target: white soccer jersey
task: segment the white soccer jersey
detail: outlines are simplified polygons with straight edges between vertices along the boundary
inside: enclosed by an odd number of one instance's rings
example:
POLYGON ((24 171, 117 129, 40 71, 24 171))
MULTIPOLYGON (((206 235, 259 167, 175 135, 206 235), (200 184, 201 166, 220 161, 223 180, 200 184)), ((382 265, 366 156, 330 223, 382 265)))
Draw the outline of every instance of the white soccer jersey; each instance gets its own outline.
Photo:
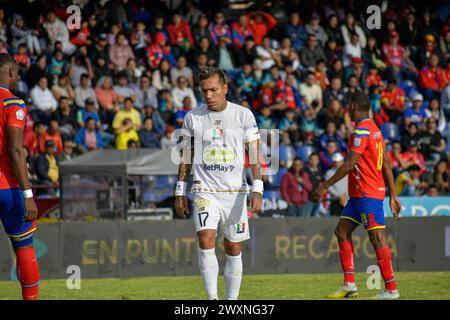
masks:
POLYGON ((221 112, 210 111, 204 104, 188 112, 184 120, 183 127, 188 135, 194 138, 193 183, 191 192, 249 192, 245 176, 245 143, 260 138, 255 118, 251 111, 239 105, 227 101, 227 107, 221 112))

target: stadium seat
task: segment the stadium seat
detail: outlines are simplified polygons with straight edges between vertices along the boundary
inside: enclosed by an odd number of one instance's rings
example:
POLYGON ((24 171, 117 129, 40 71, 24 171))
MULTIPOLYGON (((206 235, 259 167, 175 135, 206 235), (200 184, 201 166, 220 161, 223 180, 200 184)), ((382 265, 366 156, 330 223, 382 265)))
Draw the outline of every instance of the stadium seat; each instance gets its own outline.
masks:
POLYGON ((177 179, 177 177, 175 176, 162 175, 160 176, 156 176, 154 181, 155 183, 154 187, 158 189, 173 189, 175 186, 177 179))
POLYGON ((380 128, 384 139, 388 141, 399 141, 401 137, 400 138, 400 133, 398 128, 396 124, 388 122, 387 123, 383 123, 380 128))
POLYGON ((294 148, 290 146, 280 145, 279 150, 279 160, 282 161, 286 162, 286 163, 293 158, 294 158, 295 154, 295 152, 294 148))
POLYGON ((405 96, 411 98, 411 97, 417 90, 417 88, 414 82, 410 80, 403 80, 401 81, 400 81, 398 86, 405 92, 405 96))
POLYGON ((450 144, 450 123, 447 123, 442 133, 442 134, 446 139, 447 137, 447 144, 450 144))
POLYGON ((266 190, 263 195, 263 199, 281 199, 281 195, 280 191, 276 190, 266 190))
POLYGON ((316 151, 314 147, 309 145, 304 145, 296 148, 296 155, 301 158, 304 162, 308 161, 310 154, 316 151))
POLYGON ((268 180, 267 187, 270 188, 279 188, 281 184, 281 180, 283 175, 287 172, 287 169, 285 168, 280 168, 276 174, 268 176, 268 180))

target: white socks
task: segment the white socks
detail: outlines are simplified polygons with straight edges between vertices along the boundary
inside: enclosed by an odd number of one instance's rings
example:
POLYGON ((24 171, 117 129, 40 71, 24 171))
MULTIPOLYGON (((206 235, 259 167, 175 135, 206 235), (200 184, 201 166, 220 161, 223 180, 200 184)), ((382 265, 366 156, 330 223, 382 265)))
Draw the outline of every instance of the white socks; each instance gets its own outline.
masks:
POLYGON ((226 253, 226 260, 224 272, 225 284, 226 300, 237 300, 238 298, 242 276, 243 267, 242 262, 242 253, 238 254, 240 255, 235 256, 231 256, 226 253))
POLYGON ((217 285, 219 269, 217 258, 215 254, 215 248, 210 249, 199 249, 199 264, 200 270, 203 280, 205 289, 209 300, 218 300, 217 285))

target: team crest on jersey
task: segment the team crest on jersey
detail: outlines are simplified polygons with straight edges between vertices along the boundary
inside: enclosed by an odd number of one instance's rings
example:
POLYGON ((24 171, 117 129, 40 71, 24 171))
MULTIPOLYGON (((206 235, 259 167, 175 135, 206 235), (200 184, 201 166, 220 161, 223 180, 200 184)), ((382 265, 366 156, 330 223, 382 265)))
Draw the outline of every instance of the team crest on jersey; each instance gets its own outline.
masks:
POLYGON ((377 139, 381 137, 381 132, 377 131, 379 132, 375 132, 373 135, 373 139, 377 139))
POLYGON ((16 116, 17 120, 18 120, 22 121, 25 117, 25 114, 23 110, 21 109, 17 111, 16 112, 16 116))
POLYGON ((361 144, 361 139, 359 138, 355 138, 353 143, 355 147, 359 147, 361 144))
POLYGON ((217 127, 213 129, 213 140, 222 139, 223 135, 223 129, 221 127, 217 127))

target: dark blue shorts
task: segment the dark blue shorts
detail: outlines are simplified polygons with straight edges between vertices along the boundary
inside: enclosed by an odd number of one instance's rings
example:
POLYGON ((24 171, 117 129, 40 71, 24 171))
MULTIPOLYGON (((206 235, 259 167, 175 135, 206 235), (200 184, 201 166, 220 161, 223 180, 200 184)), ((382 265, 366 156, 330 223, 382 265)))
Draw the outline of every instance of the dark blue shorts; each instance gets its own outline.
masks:
POLYGON ((341 218, 347 219, 352 221, 358 224, 362 224, 366 230, 371 230, 385 228, 385 221, 383 207, 383 200, 372 198, 368 198, 364 197, 362 198, 350 198, 346 205, 341 214, 341 218))
POLYGON ((6 233, 11 237, 17 238, 19 237, 23 237, 35 231, 36 227, 36 223, 29 221, 24 221, 25 212, 23 192, 20 188, 13 188, 9 189, 0 189, 0 218, 6 233))

